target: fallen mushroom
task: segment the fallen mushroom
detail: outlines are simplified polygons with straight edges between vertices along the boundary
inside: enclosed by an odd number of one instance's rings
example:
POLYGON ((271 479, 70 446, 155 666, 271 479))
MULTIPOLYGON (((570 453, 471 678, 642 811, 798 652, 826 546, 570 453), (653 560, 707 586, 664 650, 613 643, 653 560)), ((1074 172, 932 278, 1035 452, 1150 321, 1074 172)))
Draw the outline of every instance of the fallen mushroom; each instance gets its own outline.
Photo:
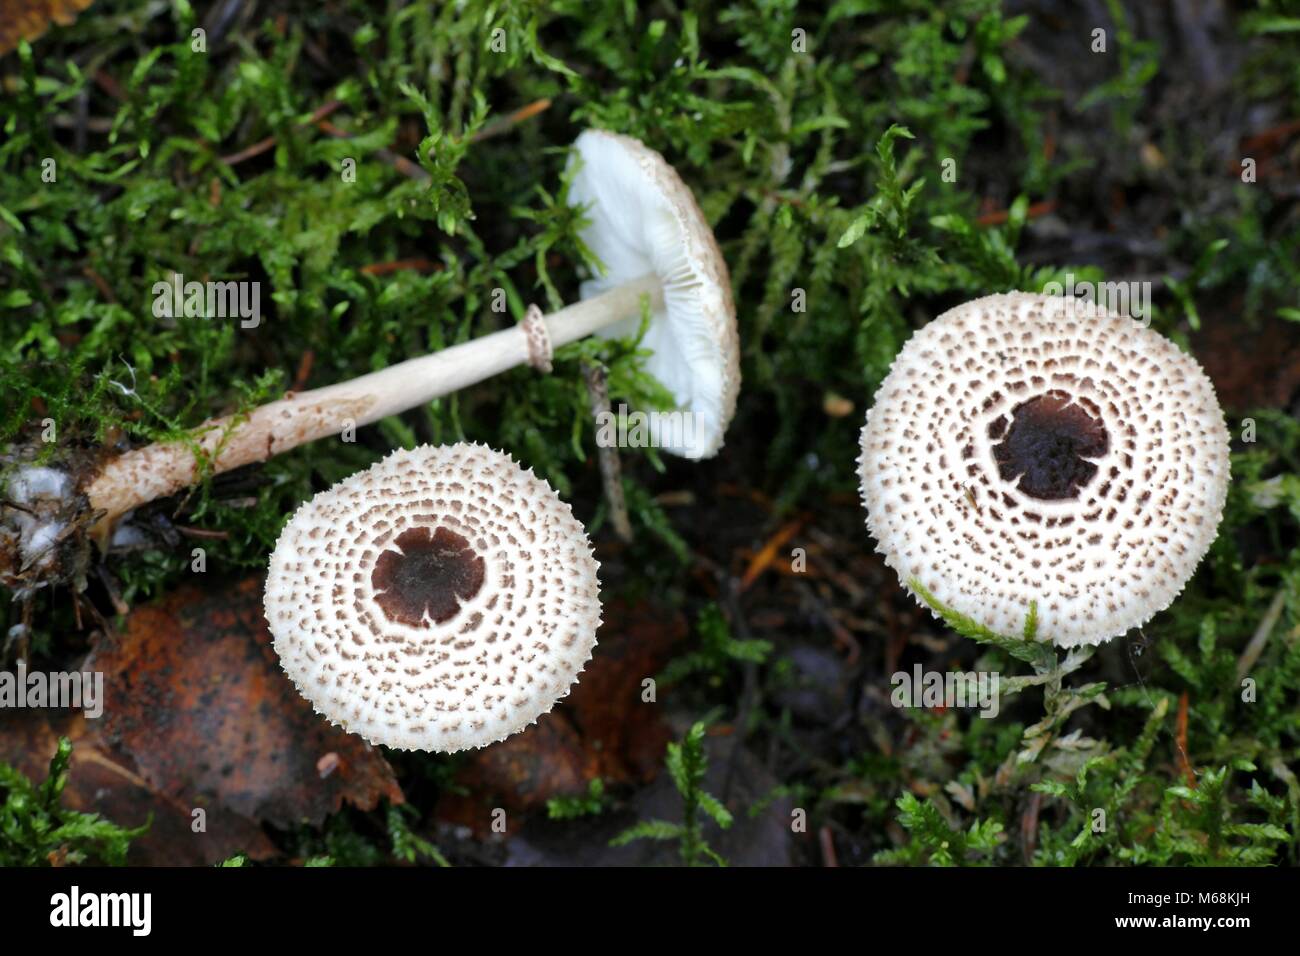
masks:
MULTIPOLYGON (((607 266, 606 275, 583 284, 581 301, 544 317, 534 306, 522 324, 332 386, 295 394, 252 410, 243 420, 230 416, 212 419, 195 429, 191 436, 207 456, 210 475, 266 459, 307 442, 380 420, 525 363, 548 370, 552 349, 596 333, 615 336, 636 333, 643 295, 649 297, 652 318, 643 345, 650 353, 646 367, 672 392, 686 417, 673 417, 666 428, 658 416, 650 416, 649 430, 655 444, 683 457, 698 459, 716 454, 734 411, 739 384, 738 337, 727 269, 710 229, 689 190, 661 155, 632 138, 599 131, 585 131, 575 143, 575 161, 581 162, 570 189, 570 201, 590 204, 590 225, 581 233, 584 241, 607 266)), ((145 503, 177 492, 197 481, 200 465, 187 442, 167 442, 132 450, 107 463, 86 490, 91 508, 102 513, 101 534, 125 513, 145 503)))
POLYGON ((1229 435, 1212 385, 1196 361, 1171 342, 1127 317, 1081 308, 1063 297, 1013 293, 985 297, 954 308, 922 328, 904 346, 879 390, 861 435, 860 479, 870 529, 886 562, 915 594, 917 584, 942 604, 1001 634, 1020 634, 1031 601, 1037 605, 1037 637, 1063 647, 1101 643, 1145 622, 1175 599, 1216 536, 1229 482, 1229 435))
MULTIPOLYGON (((716 455, 735 410, 740 381, 738 336, 728 270, 712 233, 691 192, 661 155, 634 138, 590 129, 577 138, 571 163, 581 163, 570 185, 569 201, 588 206, 589 221, 580 236, 606 267, 605 274, 583 283, 580 294, 599 298, 651 274, 662 286, 663 309, 655 312, 642 344, 650 351, 645 367, 673 393, 680 409, 690 413, 688 433, 677 435, 654 416, 648 423, 654 445, 695 460, 716 455)), ((606 336, 632 336, 637 330, 639 316, 627 312, 615 322, 593 331, 606 336)))
POLYGON ((396 748, 451 752, 488 745, 531 725, 569 691, 591 655, 600 619, 598 568, 582 525, 548 484, 516 464, 510 456, 475 443, 401 450, 304 503, 286 524, 269 562, 264 609, 284 671, 321 715, 370 741, 396 748))

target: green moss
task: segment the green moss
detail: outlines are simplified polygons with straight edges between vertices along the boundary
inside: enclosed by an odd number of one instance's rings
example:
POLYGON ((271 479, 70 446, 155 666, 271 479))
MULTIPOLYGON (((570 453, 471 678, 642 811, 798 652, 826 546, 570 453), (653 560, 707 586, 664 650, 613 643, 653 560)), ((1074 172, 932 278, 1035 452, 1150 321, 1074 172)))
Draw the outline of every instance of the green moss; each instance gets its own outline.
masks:
MULTIPOLYGON (((1100 265, 1024 255, 1034 204, 1056 200, 1070 229, 1110 229, 1094 208, 1093 181, 1103 175, 1115 193, 1161 195, 1156 328, 1184 342, 1213 308, 1251 327, 1300 303, 1300 227, 1281 194, 1222 181, 1192 129, 1147 111, 1167 64, 1119 3, 1107 4, 1113 57, 1082 93, 1055 88, 1019 55, 1039 21, 1006 15, 995 0, 675 3, 338 3, 277 18, 274 4, 193 51, 191 5, 101 0, 77 20, 0 62, 0 441, 58 461, 181 435, 208 417, 249 408, 293 386, 306 353, 314 357, 307 386, 325 385, 504 327, 534 301, 548 308, 575 298, 586 251, 566 199, 564 146, 587 124, 640 135, 680 169, 720 237, 738 305, 746 384, 726 464, 771 497, 782 515, 853 491, 860 413, 913 327, 953 303, 988 292, 1106 276, 1100 265), (155 318, 150 288, 171 275, 262 283, 262 327, 213 318, 155 318), (852 399, 856 414, 832 419, 821 410, 828 392, 852 399), (1156 175, 1138 160, 1147 144, 1161 149, 1170 168, 1156 175), (352 137, 336 138, 310 121, 314 112, 337 102, 327 120, 352 137), (501 118, 545 99, 551 106, 513 125, 501 118), (226 160, 269 138, 273 147, 235 164, 226 160), (79 146, 74 131, 83 107, 91 122, 79 146), (1105 136, 1069 135, 1072 123, 1105 136), (370 268, 418 259, 418 268, 370 268)), ((700 611, 699 639, 668 673, 708 677, 690 688, 701 707, 732 706, 737 662, 758 674, 746 731, 802 755, 786 789, 850 831, 884 862, 1013 862, 1028 801, 1040 806, 1034 863, 1296 861, 1300 732, 1300 553, 1300 426, 1282 409, 1253 409, 1259 439, 1233 455, 1234 483, 1219 540, 1184 596, 1137 637, 1065 662, 1034 640, 1031 607, 1022 636, 975 635, 990 667, 1021 667, 1015 706, 993 722, 927 714, 904 716, 910 747, 889 750, 885 720, 859 728, 855 752, 803 760, 798 726, 770 697, 790 675, 782 642, 736 641, 713 610, 700 611), (1243 702, 1235 664, 1277 593, 1285 604, 1257 665, 1257 697, 1243 702), (1168 715, 1184 691, 1191 702, 1185 735, 1168 715), (1105 808, 1112 827, 1093 836, 1090 813, 1105 808), (895 821, 909 834, 902 848, 885 836, 895 821), (1184 795, 1184 758, 1199 785, 1184 795), (899 804, 921 782, 935 792, 899 804)), ((199 525, 222 536, 204 542, 210 574, 260 570, 286 516, 306 497, 399 445, 474 439, 510 450, 579 504, 593 529, 602 517, 580 361, 605 363, 615 402, 662 404, 663 389, 644 373, 637 342, 598 340, 563 348, 549 378, 521 369, 362 431, 356 444, 326 439, 276 458, 254 473, 205 479, 192 496, 157 513, 158 548, 109 560, 128 602, 143 602, 191 579, 188 548, 168 543, 171 524, 199 525)), ((627 554, 626 589, 681 600, 691 581, 692 537, 657 500, 668 464, 649 450, 626 451, 626 493, 640 540, 627 554)), ((1241 110, 1276 103, 1282 116, 1300 109, 1300 36, 1273 3, 1242 12, 1241 110)), ((304 853, 350 864, 437 858, 409 829, 401 811, 335 815, 321 834, 294 834, 304 853)), ((71 604, 47 599, 34 620, 33 648, 53 658, 74 652, 71 604)), ((444 761, 399 759, 405 780, 445 787, 444 761)), ((0 601, 0 631, 21 612, 0 601)))
POLYGON ((639 840, 677 841, 681 863, 687 866, 698 866, 710 863, 726 867, 726 861, 710 847, 702 832, 704 820, 709 818, 724 830, 733 824, 732 814, 718 799, 703 789, 708 760, 704 750, 705 723, 696 721, 679 743, 669 743, 665 762, 667 770, 682 800, 682 819, 680 823, 656 819, 641 821, 625 830, 609 842, 611 846, 623 846, 639 840))
POLYGON ((122 828, 96 814, 70 810, 62 805, 62 796, 69 777, 72 745, 68 739, 61 737, 44 783, 36 784, 8 765, 0 762, 0 866, 101 865, 123 865, 130 842, 148 829, 148 823, 136 829, 122 828))

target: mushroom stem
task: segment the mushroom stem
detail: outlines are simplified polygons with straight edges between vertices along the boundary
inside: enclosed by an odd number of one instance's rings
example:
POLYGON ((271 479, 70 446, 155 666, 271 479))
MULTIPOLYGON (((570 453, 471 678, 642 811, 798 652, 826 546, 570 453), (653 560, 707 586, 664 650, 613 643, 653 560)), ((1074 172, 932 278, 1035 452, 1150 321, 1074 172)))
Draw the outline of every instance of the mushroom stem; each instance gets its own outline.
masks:
POLYGON ((657 311, 664 306, 664 291, 662 282, 657 275, 648 275, 619 285, 591 298, 567 306, 544 317, 554 346, 558 347, 579 340, 621 320, 640 314, 640 302, 643 295, 649 295, 651 311, 657 311))
MULTIPOLYGON (((207 473, 214 475, 269 458, 313 440, 359 427, 423 404, 530 361, 529 339, 524 326, 518 325, 421 357, 412 359, 343 383, 285 396, 241 416, 214 417, 193 430, 187 439, 154 444, 125 453, 107 464, 85 490, 92 510, 104 512, 94 529, 101 539, 121 515, 150 501, 175 494, 200 479, 199 459, 191 449, 196 445, 207 461, 207 473)), ((663 306, 663 286, 658 277, 649 274, 542 317, 553 347, 565 345, 638 313, 641 296, 649 294, 652 310, 663 306)))

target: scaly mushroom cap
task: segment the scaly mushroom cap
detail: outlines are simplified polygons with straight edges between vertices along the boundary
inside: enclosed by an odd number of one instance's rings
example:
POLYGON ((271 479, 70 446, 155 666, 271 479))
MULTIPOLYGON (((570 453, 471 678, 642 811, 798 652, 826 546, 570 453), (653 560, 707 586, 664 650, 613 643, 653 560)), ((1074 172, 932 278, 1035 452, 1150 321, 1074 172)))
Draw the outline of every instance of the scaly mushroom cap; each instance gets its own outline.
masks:
POLYGON ((902 349, 875 398, 861 436, 860 481, 871 534, 905 586, 915 579, 942 603, 1003 635, 1020 634, 1031 599, 1037 601, 1039 638, 1063 647, 1100 643, 1142 624, 1174 600, 1215 538, 1229 481, 1229 436, 1212 385, 1195 360, 1158 334, 1132 321, 1061 297, 1013 293, 982 298, 952 309, 917 332, 902 349))
MULTIPOLYGON (((655 273, 664 286, 664 308, 655 311, 642 345, 652 352, 646 368, 674 395, 680 410, 692 413, 690 429, 665 428, 653 415, 648 423, 656 446, 690 459, 707 458, 717 453, 735 410, 740 381, 738 337, 728 271, 712 233, 690 190, 660 154, 631 137, 590 129, 576 139, 574 160, 581 163, 568 192, 570 203, 586 206, 590 224, 581 231, 581 238, 607 268, 606 274, 583 283, 580 292, 585 299, 628 281, 655 273)), ((620 337, 636 334, 640 318, 632 317, 601 330, 600 335, 620 337)))
POLYGON ((486 745, 525 728, 567 694, 591 655, 600 619, 597 567, 583 527, 549 485, 506 455, 475 443, 401 450, 304 503, 287 523, 271 557, 265 593, 265 612, 283 668, 304 695, 324 717, 373 742, 397 748, 451 752, 486 745))

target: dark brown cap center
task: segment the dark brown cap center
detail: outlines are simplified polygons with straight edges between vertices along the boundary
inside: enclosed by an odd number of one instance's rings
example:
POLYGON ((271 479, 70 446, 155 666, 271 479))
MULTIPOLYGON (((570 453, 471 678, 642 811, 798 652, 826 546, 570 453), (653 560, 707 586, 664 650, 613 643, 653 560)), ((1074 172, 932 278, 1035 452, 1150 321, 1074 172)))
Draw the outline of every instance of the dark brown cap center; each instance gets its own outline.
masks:
POLYGON ((993 451, 1002 479, 1009 482, 1019 481, 1019 490, 1036 499, 1059 500, 1074 498, 1098 471, 1097 465, 1085 459, 1100 457, 1107 452, 1110 439, 1099 415, 1062 392, 1053 391, 1026 401, 1012 410, 1010 422, 1005 415, 989 427, 990 437, 996 441, 993 451))
POLYGON ((417 627, 422 625, 426 614, 434 623, 441 624, 455 616, 462 602, 472 599, 482 587, 485 574, 485 563, 474 551, 464 537, 440 527, 435 532, 425 526, 406 530, 393 541, 394 546, 379 556, 372 574, 371 584, 377 592, 375 599, 390 621, 417 627))

